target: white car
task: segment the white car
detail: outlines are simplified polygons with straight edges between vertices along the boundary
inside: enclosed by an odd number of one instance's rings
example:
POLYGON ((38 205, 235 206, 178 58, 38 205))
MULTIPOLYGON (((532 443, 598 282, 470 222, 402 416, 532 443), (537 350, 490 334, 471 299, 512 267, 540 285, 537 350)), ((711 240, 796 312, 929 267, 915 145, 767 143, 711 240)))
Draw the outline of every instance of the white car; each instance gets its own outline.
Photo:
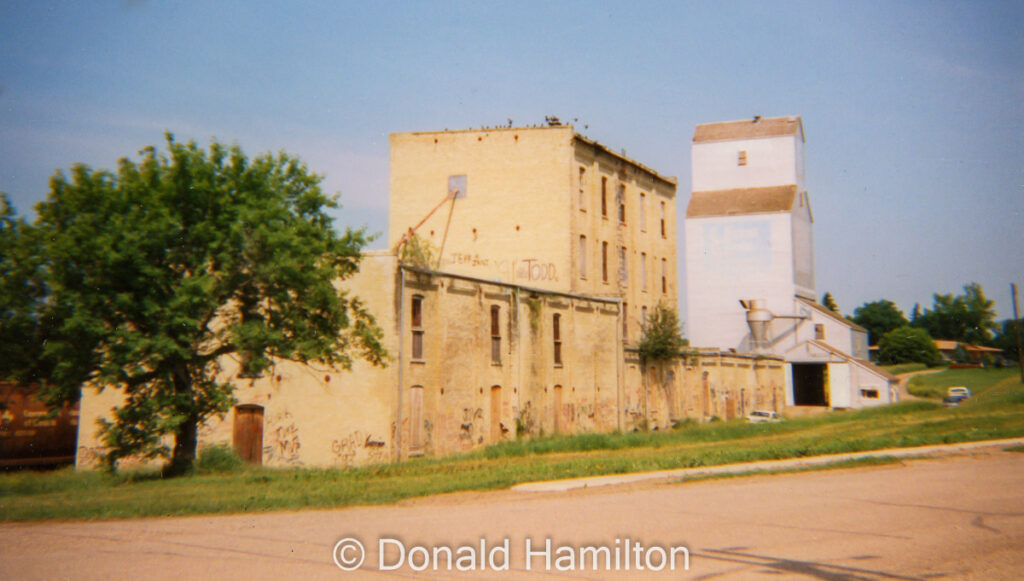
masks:
POLYGON ((947 391, 947 397, 961 397, 965 399, 972 397, 971 391, 967 387, 963 386, 956 386, 952 387, 949 387, 947 391))
POLYGON ((748 422, 777 422, 781 420, 776 412, 772 411, 755 410, 748 414, 746 418, 748 422))

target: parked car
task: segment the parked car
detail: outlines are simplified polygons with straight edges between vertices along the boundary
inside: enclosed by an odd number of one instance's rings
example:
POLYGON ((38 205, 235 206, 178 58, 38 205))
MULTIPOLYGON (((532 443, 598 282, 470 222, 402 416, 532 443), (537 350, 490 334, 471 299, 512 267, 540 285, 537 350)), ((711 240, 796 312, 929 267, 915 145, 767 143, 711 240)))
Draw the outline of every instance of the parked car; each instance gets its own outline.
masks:
POLYGON ((967 397, 961 394, 958 395, 948 396, 943 399, 943 405, 946 407, 955 407, 960 405, 967 397))
POLYGON ((963 386, 955 386, 953 387, 949 387, 947 391, 947 397, 961 396, 965 399, 972 397, 971 391, 967 387, 963 386))
POLYGON ((773 411, 756 410, 747 415, 746 420, 750 422, 778 422, 780 419, 777 413, 773 411))
POLYGON ((967 387, 961 386, 955 386, 947 388, 947 395, 943 400, 943 405, 946 407, 954 407, 960 405, 965 400, 971 397, 971 392, 967 387))

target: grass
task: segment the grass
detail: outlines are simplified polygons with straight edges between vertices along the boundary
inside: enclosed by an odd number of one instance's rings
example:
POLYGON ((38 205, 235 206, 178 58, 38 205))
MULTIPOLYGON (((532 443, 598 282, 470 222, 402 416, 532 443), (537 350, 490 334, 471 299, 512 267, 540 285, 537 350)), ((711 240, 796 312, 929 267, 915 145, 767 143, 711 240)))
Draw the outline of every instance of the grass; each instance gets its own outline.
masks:
POLYGON ((881 366, 881 368, 890 373, 895 375, 909 372, 926 370, 930 369, 928 366, 922 363, 905 363, 901 364, 889 365, 881 366))
POLYGON ((678 429, 655 433, 591 434, 512 441, 453 458, 427 459, 353 469, 292 469, 238 468, 222 458, 190 477, 162 480, 157 473, 108 473, 61 470, 47 473, 27 472, 0 475, 0 520, 90 519, 289 510, 389 503, 407 498, 458 491, 502 489, 520 482, 787 458, 900 447, 1024 436, 1024 388, 1017 379, 982 370, 955 370, 976 374, 967 384, 975 391, 975 397, 957 408, 945 408, 932 401, 916 401, 860 411, 841 412, 774 423, 752 424, 738 421, 703 424, 687 423, 678 429))
POLYGON ((947 395, 947 388, 953 386, 967 386, 975 397, 983 393, 994 385, 1007 378, 1018 376, 1017 368, 988 369, 969 369, 948 369, 938 373, 917 375, 911 378, 908 385, 908 391, 915 396, 941 399, 947 395))

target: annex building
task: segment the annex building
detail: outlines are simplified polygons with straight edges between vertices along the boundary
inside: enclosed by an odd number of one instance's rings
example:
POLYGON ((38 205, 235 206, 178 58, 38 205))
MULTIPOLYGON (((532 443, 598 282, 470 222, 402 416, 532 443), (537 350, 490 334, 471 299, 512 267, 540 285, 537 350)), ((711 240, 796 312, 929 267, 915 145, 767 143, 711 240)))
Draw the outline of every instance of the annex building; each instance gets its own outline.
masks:
MULTIPOLYGON (((572 126, 551 122, 546 126, 392 134, 390 141, 389 249, 365 253, 358 273, 340 286, 362 299, 384 331, 391 364, 379 369, 356 359, 350 371, 281 362, 260 378, 237 378, 237 366, 225 361, 225 371, 236 384, 237 407, 200 427, 200 447, 227 442, 247 460, 268 465, 349 466, 460 452, 511 439, 549 434, 668 428, 681 419, 737 418, 754 409, 784 411, 786 372, 782 356, 702 350, 660 365, 641 366, 636 349, 647 315, 659 304, 677 308, 676 181, 575 132, 572 126), (431 250, 418 261, 409 261, 402 249, 413 239, 431 250)), ((103 450, 95 423, 120 401, 116 390, 83 389, 77 466, 94 466, 103 450)))

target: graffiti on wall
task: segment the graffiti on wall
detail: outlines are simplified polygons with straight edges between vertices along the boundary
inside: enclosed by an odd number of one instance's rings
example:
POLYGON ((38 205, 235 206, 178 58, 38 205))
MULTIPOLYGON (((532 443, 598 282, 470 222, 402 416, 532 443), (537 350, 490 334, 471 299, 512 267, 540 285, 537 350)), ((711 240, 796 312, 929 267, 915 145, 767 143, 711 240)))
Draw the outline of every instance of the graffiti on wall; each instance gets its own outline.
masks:
POLYGON ((387 459, 386 442, 382 437, 376 437, 371 434, 357 430, 339 439, 332 440, 331 447, 332 453, 335 457, 335 463, 344 466, 354 466, 360 450, 362 450, 366 461, 373 463, 383 462, 387 459))
POLYGON ((290 412, 285 411, 274 415, 267 423, 267 434, 264 447, 264 456, 269 464, 282 464, 298 466, 303 464, 300 458, 301 443, 298 429, 290 412))
POLYGON ((537 258, 513 259, 494 259, 482 257, 478 254, 453 253, 445 258, 445 263, 449 265, 469 267, 488 271, 504 279, 523 282, 543 282, 548 281, 555 282, 559 281, 557 267, 553 262, 546 262, 537 258))
POLYGON ((484 423, 484 410, 481 408, 464 408, 462 414, 459 437, 461 441, 471 446, 475 440, 479 443, 483 442, 486 427, 484 423))
POLYGON ((77 452, 77 461, 82 468, 97 467, 104 463, 106 454, 110 451, 110 448, 101 446, 79 446, 77 452))

